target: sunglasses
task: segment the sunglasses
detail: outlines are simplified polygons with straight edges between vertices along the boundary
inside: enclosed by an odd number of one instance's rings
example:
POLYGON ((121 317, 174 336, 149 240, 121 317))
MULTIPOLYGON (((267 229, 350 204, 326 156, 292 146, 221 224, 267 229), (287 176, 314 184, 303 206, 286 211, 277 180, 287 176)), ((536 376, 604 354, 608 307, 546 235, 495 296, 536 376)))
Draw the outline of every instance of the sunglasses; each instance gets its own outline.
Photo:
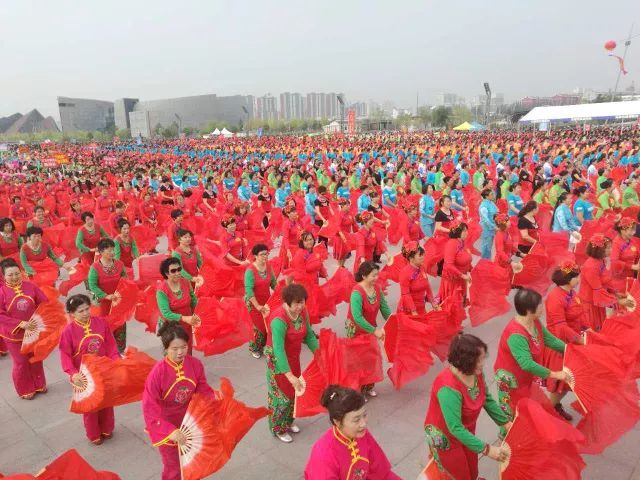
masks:
POLYGON ((169 273, 171 274, 178 273, 182 271, 182 268, 178 268, 176 269, 169 269, 169 273))

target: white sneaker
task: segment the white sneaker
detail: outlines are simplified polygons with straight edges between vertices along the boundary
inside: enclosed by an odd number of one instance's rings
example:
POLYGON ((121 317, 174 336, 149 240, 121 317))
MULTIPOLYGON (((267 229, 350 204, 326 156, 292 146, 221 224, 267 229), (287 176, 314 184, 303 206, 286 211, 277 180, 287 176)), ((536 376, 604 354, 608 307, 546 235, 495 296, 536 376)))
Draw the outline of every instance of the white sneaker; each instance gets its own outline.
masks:
POLYGON ((285 434, 277 434, 277 438, 279 438, 282 442, 286 443, 290 443, 293 442, 293 438, 287 433, 283 433, 285 434))
POLYGON ((261 353, 257 352, 251 352, 251 355, 256 359, 260 359, 262 355, 261 353))
POLYGON ((290 431, 291 432, 295 434, 299 433, 301 430, 296 424, 292 424, 289 429, 290 431))
POLYGON ((370 390, 366 393, 371 397, 377 397, 378 394, 377 393, 375 390, 370 390))

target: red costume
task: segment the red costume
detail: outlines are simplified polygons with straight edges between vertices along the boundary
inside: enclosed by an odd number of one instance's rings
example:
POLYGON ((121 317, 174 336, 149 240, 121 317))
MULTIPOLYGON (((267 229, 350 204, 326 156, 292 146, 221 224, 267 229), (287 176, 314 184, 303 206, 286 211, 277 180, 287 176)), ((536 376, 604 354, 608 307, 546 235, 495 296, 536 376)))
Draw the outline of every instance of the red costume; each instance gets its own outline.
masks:
POLYGON ((433 302, 433 296, 427 276, 421 267, 415 267, 409 264, 404 267, 400 273, 399 279, 400 291, 401 295, 397 310, 409 314, 413 312, 420 314, 426 313, 425 306, 425 302, 433 302))
MULTIPOLYGON (((548 295, 545 302, 547 329, 558 338, 566 343, 576 343, 581 337, 581 331, 587 327, 582 325, 583 315, 583 306, 574 290, 568 291, 558 285, 548 295)), ((545 347, 543 351, 543 365, 553 371, 561 370, 563 366, 563 357, 556 351, 545 347)), ((565 392, 569 390, 568 385, 561 381, 548 378, 546 382, 547 388, 550 392, 565 392)))
POLYGON ((626 281, 627 277, 633 278, 636 272, 631 268, 638 260, 638 250, 634 243, 630 240, 626 241, 618 234, 612 241, 611 254, 611 275, 612 277, 611 284, 614 289, 622 293, 626 291, 626 281))
POLYGON ((581 268, 580 279, 579 297, 583 305, 584 311, 584 323, 586 327, 598 331, 600 330, 606 318, 606 307, 613 307, 616 303, 616 298, 613 293, 611 282, 611 275, 605 264, 604 260, 588 257, 581 268))
POLYGON ((462 275, 469 273, 471 269, 472 256, 465 247, 463 239, 449 239, 444 248, 444 260, 439 294, 439 298, 443 300, 453 295, 460 295, 464 302, 466 302, 467 283, 462 277, 462 275))

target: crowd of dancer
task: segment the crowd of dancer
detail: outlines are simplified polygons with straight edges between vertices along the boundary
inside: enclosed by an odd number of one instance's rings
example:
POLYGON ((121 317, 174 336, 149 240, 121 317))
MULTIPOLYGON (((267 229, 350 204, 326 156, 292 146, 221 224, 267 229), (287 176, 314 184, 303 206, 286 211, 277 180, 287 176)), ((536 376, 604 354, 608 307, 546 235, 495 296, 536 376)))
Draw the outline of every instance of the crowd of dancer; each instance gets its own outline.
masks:
MULTIPOLYGON (((533 399, 543 407, 536 422, 571 422, 573 417, 561 400, 573 389, 592 425, 610 418, 577 394, 584 379, 569 367, 568 352, 596 344, 625 367, 603 363, 635 408, 627 411, 629 420, 603 437, 581 426, 577 452, 602 451, 640 419, 635 382, 640 346, 628 339, 640 338, 636 317, 636 280, 640 265, 639 192, 640 157, 637 131, 602 128, 519 134, 512 132, 382 134, 356 137, 275 137, 164 141, 155 144, 71 145, 42 144, 19 148, 20 161, 3 167, 0 182, 0 250, 3 281, 0 290, 0 355, 10 355, 15 393, 27 401, 48 392, 42 360, 24 346, 48 317, 34 315, 42 304, 63 301, 69 320, 59 332, 60 364, 75 388, 83 387, 82 364, 86 355, 122 359, 127 349, 127 320, 139 320, 160 337, 165 354, 148 375, 141 394, 146 430, 163 459, 163 480, 181 479, 180 447, 188 441, 180 427, 194 394, 216 401, 224 395, 208 386, 202 361, 193 355, 194 349, 210 356, 243 345, 256 360, 266 356, 268 427, 275 438, 289 444, 302 429, 295 423, 313 385, 325 391, 310 404, 329 412, 330 428, 313 446, 305 471, 305 479, 399 479, 378 443, 367 430, 366 402, 375 397, 383 348, 396 373, 391 378, 396 388, 426 372, 436 356, 446 364, 432 384, 424 428, 430 459, 423 475, 429 479, 476 480, 480 454, 507 465, 516 448, 508 442, 521 405, 533 399), (344 301, 349 306, 339 350, 344 357, 358 349, 376 360, 339 380, 326 360, 332 353, 329 335, 316 328, 344 301), (485 378, 488 345, 472 333, 474 327, 508 312, 513 305, 516 315, 503 329, 491 378, 485 378), (497 426, 502 443, 476 437, 476 422, 483 408, 497 426), (323 372, 316 384, 299 359, 304 342, 323 372), (385 296, 391 281, 401 288, 395 312, 385 296), (70 161, 55 167, 44 167, 53 150, 70 161), (115 319, 116 306, 132 305, 125 318, 115 319), (244 315, 217 315, 240 305, 244 315), (400 330, 411 332, 412 343, 402 344, 400 330), (424 359, 414 368, 400 358, 424 359)), ((97 446, 112 438, 115 425, 113 406, 83 415, 87 438, 97 446)), ((561 478, 577 478, 584 465, 578 455, 569 459, 561 478)))

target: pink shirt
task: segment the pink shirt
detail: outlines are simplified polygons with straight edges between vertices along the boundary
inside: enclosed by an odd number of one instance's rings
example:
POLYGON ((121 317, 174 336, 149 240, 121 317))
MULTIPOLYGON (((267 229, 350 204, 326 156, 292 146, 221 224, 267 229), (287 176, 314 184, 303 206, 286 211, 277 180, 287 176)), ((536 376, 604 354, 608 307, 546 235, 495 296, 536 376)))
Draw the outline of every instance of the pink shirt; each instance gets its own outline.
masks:
POLYGON ((79 371, 80 366, 83 355, 88 354, 107 357, 115 360, 120 358, 114 337, 105 319, 92 316, 87 324, 83 325, 77 321, 73 320, 65 327, 62 333, 59 346, 61 363, 64 372, 71 376, 79 371))
POLYGON ((391 465, 383 451, 371 434, 367 431, 363 437, 354 441, 347 439, 337 428, 333 427, 328 430, 314 445, 307 463, 304 476, 305 480, 400 480, 400 477, 391 471, 391 465))

